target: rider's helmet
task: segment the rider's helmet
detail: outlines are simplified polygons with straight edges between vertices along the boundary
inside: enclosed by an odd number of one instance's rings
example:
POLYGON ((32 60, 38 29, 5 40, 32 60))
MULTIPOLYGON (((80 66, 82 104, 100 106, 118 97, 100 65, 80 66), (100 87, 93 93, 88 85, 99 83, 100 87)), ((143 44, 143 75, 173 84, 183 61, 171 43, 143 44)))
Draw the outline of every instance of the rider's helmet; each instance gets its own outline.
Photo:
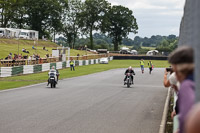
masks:
POLYGON ((128 70, 132 70, 132 68, 133 67, 129 66, 128 70))
POLYGON ((51 70, 52 68, 54 71, 55 67, 56 66, 52 66, 51 70))

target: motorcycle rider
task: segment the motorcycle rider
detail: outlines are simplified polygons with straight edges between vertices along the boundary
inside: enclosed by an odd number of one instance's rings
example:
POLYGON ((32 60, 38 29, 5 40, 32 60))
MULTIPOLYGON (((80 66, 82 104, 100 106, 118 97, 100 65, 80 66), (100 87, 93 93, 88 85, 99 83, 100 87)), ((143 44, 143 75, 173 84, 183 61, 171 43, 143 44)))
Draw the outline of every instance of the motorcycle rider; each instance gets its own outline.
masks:
MULTIPOLYGON (((58 70, 55 69, 55 66, 52 66, 48 74, 49 75, 52 73, 54 73, 56 75, 55 78, 55 79, 57 82, 58 84, 58 78, 59 74, 58 70)), ((49 77, 47 87, 49 84, 50 77, 49 77)))
POLYGON ((132 85, 133 83, 133 75, 135 75, 135 73, 131 66, 125 71, 125 75, 126 75, 124 79, 124 86, 127 78, 127 73, 130 73, 131 75, 132 85))

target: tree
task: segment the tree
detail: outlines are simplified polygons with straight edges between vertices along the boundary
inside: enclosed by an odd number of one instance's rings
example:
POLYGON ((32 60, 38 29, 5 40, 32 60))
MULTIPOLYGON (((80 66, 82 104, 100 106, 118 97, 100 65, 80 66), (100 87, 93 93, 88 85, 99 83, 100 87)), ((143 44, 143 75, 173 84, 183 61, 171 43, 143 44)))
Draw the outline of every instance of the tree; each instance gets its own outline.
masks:
POLYGON ((43 35, 50 36, 49 32, 51 33, 60 32, 62 28, 62 25, 63 13, 67 6, 67 0, 25 0, 26 14, 27 25, 29 25, 31 29, 39 31, 40 39, 43 35))
POLYGON ((81 28, 82 32, 88 34, 89 32, 90 40, 90 48, 93 49, 93 31, 96 30, 100 30, 105 20, 105 15, 107 12, 110 6, 110 2, 109 4, 106 0, 86 0, 83 6, 82 11, 82 12, 78 14, 79 21, 79 25, 81 28))
POLYGON ((118 49, 118 45, 120 45, 122 41, 123 38, 127 37, 130 32, 132 32, 136 34, 138 29, 138 25, 137 24, 136 19, 133 15, 133 12, 127 8, 122 6, 113 6, 109 11, 107 15, 108 15, 109 20, 107 24, 106 29, 108 31, 108 35, 113 38, 114 48, 115 51, 119 50, 118 49))
POLYGON ((68 9, 66 11, 66 18, 64 22, 64 30, 63 32, 65 37, 67 38, 68 42, 73 49, 75 44, 76 39, 78 36, 79 29, 78 20, 78 16, 76 16, 80 13, 81 13, 82 4, 81 0, 68 0, 68 9))
POLYGON ((165 40, 164 40, 155 48, 159 51, 166 52, 171 52, 177 48, 178 41, 176 37, 176 39, 170 39, 172 38, 165 40))
POLYGON ((15 10, 17 7, 17 5, 18 1, 16 0, 3 0, 5 1, 0 1, 0 21, 1 25, 0 26, 3 27, 9 27, 12 19, 13 17, 13 12, 15 12, 15 10))
POLYGON ((25 0, 17 0, 15 8, 12 10, 14 10, 12 14, 13 18, 12 16, 11 23, 11 27, 20 28, 18 29, 28 28, 28 26, 26 24, 26 11, 25 4, 25 0))

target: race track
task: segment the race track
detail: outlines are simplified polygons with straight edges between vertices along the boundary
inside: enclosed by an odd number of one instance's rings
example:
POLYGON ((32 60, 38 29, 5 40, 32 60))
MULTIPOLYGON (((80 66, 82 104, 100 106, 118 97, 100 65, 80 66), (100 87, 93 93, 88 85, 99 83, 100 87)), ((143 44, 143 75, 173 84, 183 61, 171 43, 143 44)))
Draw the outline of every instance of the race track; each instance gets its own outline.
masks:
POLYGON ((158 133, 163 111, 165 101, 167 93, 167 89, 163 87, 162 83, 163 79, 164 69, 155 69, 150 76, 145 68, 145 74, 141 74, 140 68, 135 69, 136 75, 134 80, 135 84, 131 88, 127 88, 123 84, 124 73, 125 69, 117 69, 79 77, 67 79, 60 81, 57 87, 52 89, 46 86, 46 83, 36 85, 7 91, 0 92, 0 133, 158 133))

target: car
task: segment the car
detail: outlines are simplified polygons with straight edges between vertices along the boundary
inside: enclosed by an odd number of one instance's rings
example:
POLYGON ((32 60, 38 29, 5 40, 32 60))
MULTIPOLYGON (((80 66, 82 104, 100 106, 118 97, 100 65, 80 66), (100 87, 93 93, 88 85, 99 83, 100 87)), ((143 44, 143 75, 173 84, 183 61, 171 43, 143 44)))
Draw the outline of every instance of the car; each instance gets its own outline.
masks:
POLYGON ((108 62, 108 58, 101 58, 100 60, 100 64, 108 64, 109 60, 108 62))

